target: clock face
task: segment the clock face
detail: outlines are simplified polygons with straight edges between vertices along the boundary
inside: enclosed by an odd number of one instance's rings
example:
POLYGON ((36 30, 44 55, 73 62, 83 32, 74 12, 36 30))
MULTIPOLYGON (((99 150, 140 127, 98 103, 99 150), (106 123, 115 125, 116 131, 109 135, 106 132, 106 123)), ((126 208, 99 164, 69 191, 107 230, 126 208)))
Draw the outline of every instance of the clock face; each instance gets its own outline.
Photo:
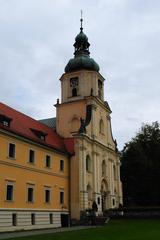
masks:
POLYGON ((78 86, 78 77, 74 77, 76 78, 71 78, 70 81, 70 85, 73 89, 74 88, 78 86))

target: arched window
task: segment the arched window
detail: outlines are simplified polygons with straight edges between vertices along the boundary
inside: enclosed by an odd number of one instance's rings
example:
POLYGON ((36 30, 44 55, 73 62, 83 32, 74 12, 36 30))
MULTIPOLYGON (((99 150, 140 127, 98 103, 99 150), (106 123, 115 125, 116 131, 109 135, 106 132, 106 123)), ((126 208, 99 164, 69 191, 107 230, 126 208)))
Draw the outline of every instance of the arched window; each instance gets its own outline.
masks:
POLYGON ((73 88, 72 91, 72 97, 78 96, 77 95, 77 88, 73 88))
POLYGON ((99 123, 99 131, 101 134, 104 133, 104 123, 102 119, 101 119, 99 123))
POLYGON ((89 155, 87 155, 86 160, 86 170, 87 172, 91 172, 91 160, 89 155))
POLYGON ((118 179, 117 178, 116 170, 116 166, 114 164, 113 166, 113 170, 114 180, 118 179))
POLYGON ((88 199, 88 201, 92 200, 92 190, 90 185, 88 183, 87 187, 88 199))
POLYGON ((104 159, 102 162, 102 176, 106 176, 106 164, 104 159))

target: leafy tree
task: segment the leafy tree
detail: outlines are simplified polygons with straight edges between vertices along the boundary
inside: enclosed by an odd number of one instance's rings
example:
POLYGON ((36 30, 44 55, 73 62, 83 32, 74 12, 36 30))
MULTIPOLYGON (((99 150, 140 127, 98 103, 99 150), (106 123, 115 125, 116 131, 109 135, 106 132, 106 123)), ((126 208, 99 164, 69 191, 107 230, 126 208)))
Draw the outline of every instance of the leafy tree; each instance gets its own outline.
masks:
POLYGON ((121 160, 122 164, 121 169, 121 175, 123 187, 124 205, 127 206, 156 206, 160 205, 160 124, 157 122, 153 122, 151 125, 147 124, 143 125, 140 130, 136 135, 130 142, 126 143, 121 155, 121 160))

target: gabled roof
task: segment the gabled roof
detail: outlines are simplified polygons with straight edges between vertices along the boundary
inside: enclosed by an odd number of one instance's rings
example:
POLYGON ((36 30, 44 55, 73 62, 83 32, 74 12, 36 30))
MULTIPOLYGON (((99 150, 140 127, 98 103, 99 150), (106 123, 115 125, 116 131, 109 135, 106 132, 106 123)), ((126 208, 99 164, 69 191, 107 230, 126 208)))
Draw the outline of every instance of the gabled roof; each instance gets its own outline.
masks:
POLYGON ((34 141, 41 144, 51 147, 64 152, 66 151, 64 140, 64 139, 57 134, 54 129, 49 127, 42 123, 22 113, 17 111, 14 109, 0 102, 0 114, 12 119, 12 121, 10 125, 10 127, 2 126, 4 125, 0 124, 0 128, 2 128, 8 131, 24 137, 34 141), (37 132, 42 132, 46 134, 45 141, 39 138, 37 134, 33 131, 33 129, 39 131, 37 132))
POLYGON ((40 119, 39 122, 40 122, 48 126, 48 127, 56 129, 56 118, 49 118, 45 119, 40 119))

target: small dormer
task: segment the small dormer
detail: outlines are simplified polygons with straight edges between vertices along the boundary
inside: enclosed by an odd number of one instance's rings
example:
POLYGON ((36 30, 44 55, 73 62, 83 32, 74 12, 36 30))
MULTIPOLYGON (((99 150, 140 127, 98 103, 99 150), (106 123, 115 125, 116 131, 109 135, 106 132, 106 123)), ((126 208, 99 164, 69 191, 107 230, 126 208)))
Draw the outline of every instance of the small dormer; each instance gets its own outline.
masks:
POLYGON ((10 127, 10 122, 11 124, 12 119, 4 115, 1 115, 0 113, 0 122, 3 126, 8 127, 10 127))
POLYGON ((45 141, 47 134, 47 133, 41 131, 36 129, 31 129, 33 128, 30 129, 40 140, 45 141))

